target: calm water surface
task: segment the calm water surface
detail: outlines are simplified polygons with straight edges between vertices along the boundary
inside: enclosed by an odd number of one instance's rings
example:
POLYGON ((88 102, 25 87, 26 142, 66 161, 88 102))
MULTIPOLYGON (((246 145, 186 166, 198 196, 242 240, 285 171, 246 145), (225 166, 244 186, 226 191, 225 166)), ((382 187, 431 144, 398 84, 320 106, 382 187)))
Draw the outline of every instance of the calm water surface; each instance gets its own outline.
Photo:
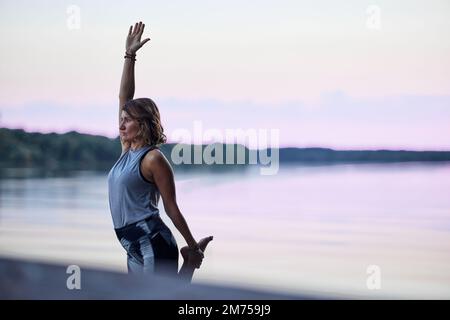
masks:
MULTIPOLYGON (((215 239, 207 250, 202 267, 194 276, 194 281, 214 283, 299 293, 321 293, 345 297, 450 298, 450 163, 432 164, 410 163, 406 164, 379 164, 300 166, 282 167, 276 176, 259 176, 259 168, 253 168, 241 173, 218 174, 176 173, 177 197, 180 208, 197 238, 214 234, 215 239), (368 289, 367 282, 375 276, 367 267, 375 265, 380 272, 380 289, 368 289)), ((71 177, 48 178, 0 179, 0 255, 126 271, 126 257, 114 234, 108 206, 106 173, 81 172, 71 177)), ((161 201, 160 208, 162 217, 174 232, 180 246, 185 242, 165 214, 161 201)))

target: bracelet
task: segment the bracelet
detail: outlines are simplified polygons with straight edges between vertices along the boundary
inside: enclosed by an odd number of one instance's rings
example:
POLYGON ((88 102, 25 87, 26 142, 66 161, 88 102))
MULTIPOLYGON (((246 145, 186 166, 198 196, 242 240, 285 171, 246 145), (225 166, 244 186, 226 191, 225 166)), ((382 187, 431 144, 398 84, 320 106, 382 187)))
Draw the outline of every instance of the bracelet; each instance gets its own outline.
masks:
POLYGON ((128 58, 132 60, 132 61, 136 61, 136 54, 130 54, 127 52, 125 52, 125 54, 124 58, 126 59, 128 58))

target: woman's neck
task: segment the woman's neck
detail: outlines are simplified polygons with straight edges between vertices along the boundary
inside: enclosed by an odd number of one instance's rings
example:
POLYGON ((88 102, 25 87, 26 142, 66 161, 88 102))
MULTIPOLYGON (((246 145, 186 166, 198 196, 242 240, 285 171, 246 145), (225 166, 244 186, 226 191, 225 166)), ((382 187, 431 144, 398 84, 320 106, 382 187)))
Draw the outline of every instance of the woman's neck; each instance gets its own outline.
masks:
POLYGON ((130 149, 133 150, 133 151, 138 149, 144 146, 145 144, 144 142, 140 141, 133 141, 132 143, 131 141, 130 149))

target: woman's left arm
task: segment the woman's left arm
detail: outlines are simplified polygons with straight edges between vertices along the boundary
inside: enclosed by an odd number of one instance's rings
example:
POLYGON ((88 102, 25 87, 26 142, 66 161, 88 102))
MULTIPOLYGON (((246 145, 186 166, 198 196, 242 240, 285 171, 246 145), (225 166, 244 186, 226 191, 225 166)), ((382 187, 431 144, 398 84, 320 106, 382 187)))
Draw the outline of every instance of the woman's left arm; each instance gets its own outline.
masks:
POLYGON ((146 172, 150 176, 152 176, 154 181, 157 186, 163 200, 164 207, 167 214, 186 241, 190 249, 198 250, 198 245, 191 232, 184 217, 178 207, 176 200, 176 194, 173 171, 166 157, 158 150, 154 150, 147 153, 142 162, 142 170, 146 172))

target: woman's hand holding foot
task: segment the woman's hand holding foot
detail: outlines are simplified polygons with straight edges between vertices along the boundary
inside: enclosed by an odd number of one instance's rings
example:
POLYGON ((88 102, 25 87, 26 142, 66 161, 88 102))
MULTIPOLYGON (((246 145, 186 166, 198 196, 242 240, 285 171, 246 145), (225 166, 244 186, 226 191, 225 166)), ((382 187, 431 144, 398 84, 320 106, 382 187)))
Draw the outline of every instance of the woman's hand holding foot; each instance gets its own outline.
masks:
POLYGON ((197 244, 197 248, 196 249, 192 249, 187 246, 184 247, 180 250, 182 255, 184 259, 187 264, 193 267, 198 268, 201 266, 202 261, 204 257, 204 252, 209 243, 209 242, 213 240, 213 236, 209 236, 209 237, 202 238, 197 244))

